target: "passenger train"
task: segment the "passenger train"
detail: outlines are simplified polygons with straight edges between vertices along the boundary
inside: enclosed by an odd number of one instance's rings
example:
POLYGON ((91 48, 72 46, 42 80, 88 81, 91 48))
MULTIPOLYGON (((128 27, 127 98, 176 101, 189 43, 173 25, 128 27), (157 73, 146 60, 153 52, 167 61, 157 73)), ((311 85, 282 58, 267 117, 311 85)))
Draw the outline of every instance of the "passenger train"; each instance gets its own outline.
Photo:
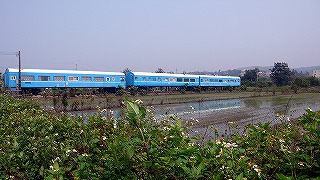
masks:
MULTIPOLYGON (((240 78, 233 76, 220 76, 202 75, 180 74, 159 73, 137 72, 129 72, 125 74, 117 72, 82 71, 72 70, 54 70, 32 69, 21 69, 21 90, 33 90, 45 88, 99 88, 109 90, 115 90, 121 87, 125 88, 134 86, 139 88, 152 87, 182 87, 187 85, 189 87, 229 87, 227 86, 233 87, 240 86, 240 78)), ((4 84, 4 88, 8 90, 14 90, 18 89, 18 84, 19 70, 17 69, 7 68, 2 77, 4 84)))

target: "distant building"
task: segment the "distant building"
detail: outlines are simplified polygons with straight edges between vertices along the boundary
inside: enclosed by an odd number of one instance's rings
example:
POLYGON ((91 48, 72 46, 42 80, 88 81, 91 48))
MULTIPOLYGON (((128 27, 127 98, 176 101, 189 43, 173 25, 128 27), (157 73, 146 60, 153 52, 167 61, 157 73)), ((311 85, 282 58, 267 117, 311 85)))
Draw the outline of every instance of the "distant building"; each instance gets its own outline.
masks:
POLYGON ((310 72, 309 71, 309 75, 317 78, 320 78, 320 69, 316 70, 314 70, 310 72))
POLYGON ((260 72, 262 71, 258 72, 258 77, 261 78, 270 78, 271 71, 270 73, 270 71, 268 72, 260 72))

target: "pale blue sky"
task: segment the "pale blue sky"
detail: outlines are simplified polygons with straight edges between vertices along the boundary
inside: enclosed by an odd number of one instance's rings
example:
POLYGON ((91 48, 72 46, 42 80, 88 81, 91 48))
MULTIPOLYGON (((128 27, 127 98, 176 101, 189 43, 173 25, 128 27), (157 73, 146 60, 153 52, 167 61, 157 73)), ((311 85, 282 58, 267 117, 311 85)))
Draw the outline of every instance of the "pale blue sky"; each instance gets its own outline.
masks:
POLYGON ((272 66, 274 62, 287 62, 290 68, 320 65, 320 0, 267 0, 263 1, 255 0, 159 0, 90 0, 0 0, 0 67, 1 73, 7 67, 18 67, 17 57, 3 54, 7 52, 21 51, 23 68, 62 69, 76 69, 76 63, 79 70, 121 71, 127 67, 134 71, 155 71, 159 66, 166 71, 211 71, 224 70, 256 65, 261 66, 272 66))

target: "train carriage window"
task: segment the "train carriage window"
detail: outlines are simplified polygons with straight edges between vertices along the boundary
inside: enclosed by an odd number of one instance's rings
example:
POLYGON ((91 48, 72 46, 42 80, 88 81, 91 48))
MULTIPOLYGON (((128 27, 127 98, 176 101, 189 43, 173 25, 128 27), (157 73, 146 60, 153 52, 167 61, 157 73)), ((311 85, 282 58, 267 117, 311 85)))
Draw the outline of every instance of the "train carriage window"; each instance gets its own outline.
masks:
POLYGON ((106 81, 109 82, 110 82, 110 77, 106 77, 106 81))
POLYGON ((146 77, 143 77, 143 81, 146 81, 146 77))
POLYGON ((170 80, 167 78, 163 78, 164 83, 165 82, 168 82, 170 80))
POLYGON ((223 82, 223 80, 219 79, 219 82, 223 82))
POLYGON ((120 79, 121 82, 124 82, 125 80, 124 76, 123 78, 122 76, 120 79))
POLYGON ((195 82, 195 79, 190 79, 190 82, 195 82))
POLYGON ((177 82, 182 82, 182 78, 177 78, 177 82))
POLYGON ((234 82, 234 80, 230 80, 230 82, 234 82))
POLYGON ((153 81, 151 76, 150 78, 149 76, 148 81, 153 81))
POLYGON ((115 81, 115 77, 112 77, 112 81, 115 81))
POLYGON ((138 81, 138 77, 135 77, 135 81, 138 81))
POLYGON ((82 81, 87 81, 85 82, 92 81, 92 78, 87 76, 83 76, 85 77, 82 77, 82 81))
POLYGON ((24 81, 34 81, 34 76, 22 76, 21 80, 24 81))
POLYGON ((189 78, 184 78, 184 82, 189 82, 189 78))
POLYGON ((10 76, 10 80, 16 80, 16 76, 10 76))
POLYGON ((50 81, 50 76, 38 76, 38 81, 50 81))
POLYGON ((176 82, 176 78, 170 78, 170 82, 176 82))
POLYGON ((79 77, 75 76, 69 76, 68 79, 68 81, 78 81, 79 79, 79 77))
POLYGON ((161 82, 161 78, 158 78, 158 82, 161 82))
POLYGON ((65 76, 55 76, 53 77, 54 81, 65 81, 65 76))
POLYGON ((102 77, 94 77, 94 81, 97 82, 103 82, 104 80, 104 78, 102 77))

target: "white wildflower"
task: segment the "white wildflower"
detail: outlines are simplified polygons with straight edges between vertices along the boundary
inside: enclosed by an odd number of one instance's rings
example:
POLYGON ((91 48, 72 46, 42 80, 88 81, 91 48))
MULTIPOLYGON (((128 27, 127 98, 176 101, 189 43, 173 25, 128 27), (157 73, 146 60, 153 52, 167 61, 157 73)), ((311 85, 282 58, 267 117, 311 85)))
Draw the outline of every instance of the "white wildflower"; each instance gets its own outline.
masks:
POLYGON ((77 151, 78 150, 74 149, 71 151, 76 153, 77 151))
POLYGON ((138 99, 134 101, 138 104, 142 104, 144 102, 142 100, 138 99))
POLYGON ((304 166, 304 163, 300 161, 298 164, 298 165, 303 166, 304 166))
POLYGON ((88 155, 85 151, 82 155, 82 156, 87 157, 88 155))
POLYGON ((259 174, 257 175, 260 176, 262 171, 259 167, 258 169, 258 165, 253 165, 253 167, 252 167, 254 170, 255 171, 259 174))
POLYGON ((104 140, 108 139, 104 136, 102 136, 102 139, 104 140))

